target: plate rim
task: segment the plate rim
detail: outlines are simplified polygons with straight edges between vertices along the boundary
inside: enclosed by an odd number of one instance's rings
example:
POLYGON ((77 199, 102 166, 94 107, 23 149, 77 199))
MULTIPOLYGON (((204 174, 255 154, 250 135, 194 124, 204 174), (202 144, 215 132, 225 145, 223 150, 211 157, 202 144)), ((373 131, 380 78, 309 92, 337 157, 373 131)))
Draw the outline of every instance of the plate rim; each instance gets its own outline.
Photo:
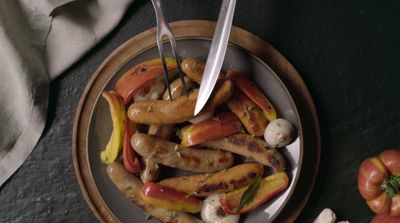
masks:
MULTIPOLYGON (((74 118, 73 133, 72 155, 75 173, 81 191, 88 205, 96 217, 101 222, 120 222, 107 205, 100 194, 95 184, 89 163, 88 157, 87 146, 88 141, 85 139, 83 155, 84 157, 81 157, 77 150, 83 146, 79 138, 81 119, 86 120, 86 136, 87 136, 91 120, 93 109, 99 96, 98 92, 93 92, 94 99, 86 117, 82 117, 81 114, 87 104, 88 96, 91 92, 93 86, 106 67, 118 54, 131 44, 138 41, 142 40, 144 47, 138 49, 134 52, 125 57, 123 61, 118 61, 118 66, 110 73, 105 77, 106 81, 99 88, 104 88, 104 84, 108 82, 122 66, 134 57, 155 46, 156 42, 155 37, 155 26, 131 38, 114 50, 100 65, 94 73, 87 84, 78 104, 74 118), (81 166, 84 165, 86 173, 81 173, 81 166), (82 158, 84 158, 86 163, 82 163, 82 158)), ((265 52, 261 51, 261 53, 253 46, 264 45, 261 48, 269 50, 282 61, 285 62, 286 68, 292 68, 298 83, 308 98, 313 115, 314 126, 316 131, 317 162, 315 174, 312 178, 310 188, 313 187, 318 169, 320 156, 320 136, 319 125, 314 104, 308 91, 303 81, 300 76, 290 63, 277 51, 271 46, 258 37, 241 28, 233 26, 230 41, 233 46, 245 51, 251 55, 269 69, 277 78, 281 85, 289 96, 291 102, 295 108, 296 116, 299 121, 300 135, 304 137, 304 133, 302 118, 299 111, 299 108, 291 92, 280 75, 271 66, 263 57, 265 52), (243 46, 243 34, 248 40, 257 42, 251 47, 243 46), (235 40, 239 35, 241 43, 235 40)), ((171 27, 178 39, 188 39, 192 38, 197 39, 210 39, 215 26, 215 22, 200 20, 186 20, 172 23, 171 27), (202 35, 195 35, 200 32, 202 35), (186 28, 183 32, 182 27, 186 28), (191 29, 188 32, 187 28, 191 29)), ((301 148, 299 161, 300 165, 298 172, 293 183, 293 188, 285 199, 282 206, 280 207, 270 220, 277 219, 282 213, 286 206, 290 201, 298 183, 303 170, 304 154, 304 138, 302 138, 300 148, 301 148)), ((310 189, 299 206, 298 211, 284 222, 291 222, 295 220, 303 208, 311 193, 310 189)))

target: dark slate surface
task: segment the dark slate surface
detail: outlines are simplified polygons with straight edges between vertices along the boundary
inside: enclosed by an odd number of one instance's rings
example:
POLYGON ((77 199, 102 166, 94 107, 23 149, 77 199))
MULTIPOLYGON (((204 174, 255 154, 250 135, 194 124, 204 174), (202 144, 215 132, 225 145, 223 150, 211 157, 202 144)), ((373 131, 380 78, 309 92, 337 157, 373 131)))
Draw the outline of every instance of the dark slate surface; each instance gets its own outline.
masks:
MULTIPOLYGON (((312 196, 297 222, 310 222, 324 207, 330 207, 336 211, 340 219, 347 219, 355 223, 369 221, 373 215, 359 195, 356 187, 358 167, 364 158, 377 154, 385 148, 400 147, 399 135, 400 131, 400 64, 399 60, 400 40, 400 30, 399 1, 345 0, 328 1, 292 0, 239 0, 235 17, 234 24, 247 29, 269 42, 291 61, 301 74, 313 97, 318 111, 322 132, 322 157, 319 175, 312 196)), ((95 218, 86 204, 81 194, 75 178, 71 157, 71 148, 73 116, 79 99, 90 76, 105 57, 129 38, 155 25, 155 21, 150 1, 136 0, 119 26, 94 49, 51 84, 49 117, 46 129, 38 145, 26 162, 8 182, 0 189, 0 222, 96 222, 95 218)), ((166 15, 170 21, 186 19, 199 19, 216 20, 219 10, 220 1, 206 0, 165 0, 166 15)))

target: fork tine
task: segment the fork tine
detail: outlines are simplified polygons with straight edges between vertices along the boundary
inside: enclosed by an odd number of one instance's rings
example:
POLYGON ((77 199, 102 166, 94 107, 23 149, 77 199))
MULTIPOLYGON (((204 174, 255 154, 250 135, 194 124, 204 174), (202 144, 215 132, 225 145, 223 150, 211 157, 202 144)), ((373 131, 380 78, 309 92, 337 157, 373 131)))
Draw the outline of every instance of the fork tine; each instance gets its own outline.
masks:
POLYGON ((178 71, 181 81, 183 85, 184 93, 185 95, 187 92, 187 90, 186 85, 184 79, 184 75, 182 71, 181 64, 181 62, 179 54, 177 49, 175 37, 174 37, 171 32, 170 35, 168 35, 172 50, 174 56, 177 64, 178 71))
POLYGON ((159 53, 162 63, 164 73, 164 77, 165 81, 169 96, 170 101, 172 101, 172 97, 170 85, 169 76, 166 61, 164 53, 163 43, 162 40, 162 36, 161 36, 156 40, 161 44, 158 44, 158 47, 159 53))
POLYGON ((171 102, 173 100, 172 97, 167 66, 164 53, 163 40, 163 36, 165 35, 169 39, 173 53, 174 56, 177 63, 178 71, 182 82, 183 84, 185 94, 186 92, 186 85, 185 85, 183 73, 181 68, 180 59, 177 51, 175 38, 167 22, 164 17, 161 5, 161 0, 151 0, 155 11, 157 23, 157 43, 160 56, 162 60, 163 68, 165 77, 166 85, 168 89, 168 93, 171 102))
POLYGON ((165 80, 169 96, 170 101, 174 100, 172 98, 172 97, 170 85, 169 76, 167 66, 164 55, 162 57, 162 61, 164 73, 165 80))

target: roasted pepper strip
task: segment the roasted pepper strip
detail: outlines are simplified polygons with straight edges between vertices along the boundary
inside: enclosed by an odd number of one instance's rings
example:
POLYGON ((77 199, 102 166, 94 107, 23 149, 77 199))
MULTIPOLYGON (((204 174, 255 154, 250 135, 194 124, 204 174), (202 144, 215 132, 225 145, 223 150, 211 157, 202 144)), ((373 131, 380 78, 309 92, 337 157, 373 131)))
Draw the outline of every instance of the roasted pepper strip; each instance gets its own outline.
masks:
POLYGON ((243 127, 239 119, 231 112, 227 112, 205 120, 195 124, 193 124, 186 128, 182 135, 182 140, 181 144, 184 146, 191 146, 199 144, 204 142, 210 140, 216 139, 235 134, 239 132, 244 131, 243 127))
POLYGON ((169 210, 174 211, 193 213, 198 213, 201 209, 202 202, 195 198, 191 197, 184 193, 171 189, 167 187, 150 182, 144 184, 140 191, 140 194, 143 200, 153 205, 157 206, 162 207, 169 210))
POLYGON ((106 91, 101 94, 106 100, 108 102, 112 120, 113 128, 111 136, 109 140, 105 149, 100 153, 102 162, 108 164, 113 162, 117 157, 122 147, 123 142, 124 128, 124 119, 125 111, 122 99, 117 92, 113 91, 106 92, 106 91))
MULTIPOLYGON (((134 94, 138 91, 145 87, 155 78, 163 74, 163 69, 161 61, 159 58, 147 61, 146 61, 133 67, 123 74, 118 80, 116 84, 116 90, 123 98, 124 104, 128 104, 131 100, 134 94)), ((171 58, 166 58, 168 72, 171 72, 177 69, 177 65, 175 59, 171 58)))
POLYGON ((225 212, 229 214, 245 213, 250 211, 269 200, 279 193, 285 189, 288 185, 289 180, 285 172, 279 172, 262 179, 260 182, 259 182, 255 191, 249 191, 255 194, 246 194, 246 192, 249 187, 244 187, 226 194, 221 197, 221 205, 225 212), (247 200, 247 202, 243 203, 248 197, 252 196, 252 199, 247 200))
POLYGON ((248 79, 242 74, 233 70, 229 70, 227 74, 227 77, 231 79, 234 83, 234 85, 238 88, 263 110, 263 113, 265 117, 268 121, 271 121, 277 118, 277 114, 275 109, 272 104, 265 96, 257 87, 255 84, 248 79))
POLYGON ((132 173, 136 173, 140 172, 141 169, 140 162, 139 158, 136 153, 133 149, 130 142, 131 138, 135 131, 135 124, 131 121, 129 119, 126 115, 125 118, 125 129, 123 147, 123 163, 125 167, 128 171, 132 173))

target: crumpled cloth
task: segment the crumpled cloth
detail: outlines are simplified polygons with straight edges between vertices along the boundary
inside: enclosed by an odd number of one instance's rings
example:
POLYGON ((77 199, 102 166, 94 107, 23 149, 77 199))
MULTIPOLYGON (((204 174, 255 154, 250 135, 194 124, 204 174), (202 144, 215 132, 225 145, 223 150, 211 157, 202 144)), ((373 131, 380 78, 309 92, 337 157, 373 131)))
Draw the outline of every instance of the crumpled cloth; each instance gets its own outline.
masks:
POLYGON ((23 163, 33 150, 41 135, 45 125, 47 112, 49 92, 49 82, 75 62, 86 52, 97 43, 116 26, 133 0, 0 0, 0 7, 0 187, 23 163))

